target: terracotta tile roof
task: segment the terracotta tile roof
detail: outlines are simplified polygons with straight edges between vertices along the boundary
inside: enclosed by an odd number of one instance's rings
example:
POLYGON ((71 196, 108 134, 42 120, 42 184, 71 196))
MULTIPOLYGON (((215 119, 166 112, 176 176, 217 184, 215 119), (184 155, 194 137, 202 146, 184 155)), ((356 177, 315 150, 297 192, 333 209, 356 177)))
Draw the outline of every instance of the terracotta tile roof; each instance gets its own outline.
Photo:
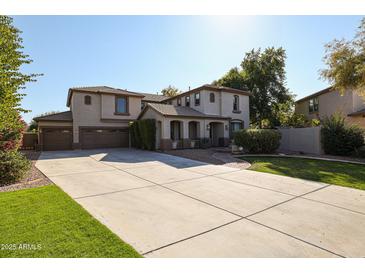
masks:
POLYGON ((162 102, 162 101, 167 99, 170 97, 167 96, 155 94, 145 93, 138 93, 144 96, 142 99, 142 101, 155 102, 162 102))
POLYGON ((42 116, 40 116, 33 119, 36 121, 71 121, 73 120, 72 116, 72 112, 70 111, 64 111, 66 112, 62 112, 48 115, 42 116))
POLYGON ((240 94, 248 96, 252 95, 251 94, 249 91, 231 88, 227 87, 211 85, 212 84, 206 84, 197 88, 181 93, 173 97, 168 98, 164 100, 165 102, 175 98, 185 96, 192 93, 201 91, 202 90, 219 91, 223 91, 231 93, 240 94))
POLYGON ((188 117, 206 118, 221 119, 229 119, 229 117, 225 117, 217 115, 213 115, 205 114, 194 109, 189 107, 181 106, 177 106, 166 104, 152 103, 148 103, 147 105, 141 113, 138 118, 142 117, 144 113, 147 109, 149 107, 153 109, 157 112, 164 116, 188 117))

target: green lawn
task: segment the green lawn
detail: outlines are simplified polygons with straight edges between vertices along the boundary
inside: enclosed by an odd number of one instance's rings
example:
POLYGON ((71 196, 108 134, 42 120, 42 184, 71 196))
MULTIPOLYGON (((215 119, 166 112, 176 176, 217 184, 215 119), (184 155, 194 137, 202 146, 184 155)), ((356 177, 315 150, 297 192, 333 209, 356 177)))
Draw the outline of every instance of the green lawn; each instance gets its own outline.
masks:
POLYGON ((274 157, 246 156, 240 158, 251 163, 253 165, 248 169, 256 171, 269 173, 305 179, 354 188, 365 190, 365 165, 320 160, 284 157, 274 157))
POLYGON ((12 192, 0 193, 0 257, 141 257, 130 245, 125 243, 108 229, 89 214, 66 194, 56 186, 52 185, 42 187, 12 192), (26 250, 33 247, 40 248, 36 250, 26 250), (8 250, 13 247, 16 250, 8 250))

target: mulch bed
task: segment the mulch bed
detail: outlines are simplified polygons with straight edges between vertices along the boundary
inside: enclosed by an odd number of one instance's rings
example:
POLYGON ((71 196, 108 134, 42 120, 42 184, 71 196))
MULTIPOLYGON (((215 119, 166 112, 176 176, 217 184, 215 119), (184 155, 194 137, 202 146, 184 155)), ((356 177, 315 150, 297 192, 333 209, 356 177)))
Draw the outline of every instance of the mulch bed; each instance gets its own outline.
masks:
POLYGON ((53 183, 44 175, 44 174, 35 167, 36 162, 40 155, 40 152, 32 151, 21 151, 32 163, 31 169, 28 172, 27 176, 25 176, 25 178, 18 182, 14 184, 0 187, 0 192, 14 191, 17 190, 31 188, 48 185, 53 183))

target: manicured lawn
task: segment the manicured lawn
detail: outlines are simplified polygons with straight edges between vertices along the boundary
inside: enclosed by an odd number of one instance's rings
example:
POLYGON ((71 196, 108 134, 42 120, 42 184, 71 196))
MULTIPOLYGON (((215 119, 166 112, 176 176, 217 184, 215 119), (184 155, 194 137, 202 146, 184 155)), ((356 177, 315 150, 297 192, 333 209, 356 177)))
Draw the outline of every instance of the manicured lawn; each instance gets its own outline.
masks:
POLYGON ((108 229, 89 214, 66 194, 56 186, 50 185, 48 186, 11 192, 0 193, 0 257, 141 257, 130 245, 125 243, 108 229), (35 247, 40 247, 40 249, 34 250, 28 250, 35 247), (21 244, 33 244, 32 247, 21 244), (14 251, 8 249, 16 247, 14 251))
POLYGON ((349 187, 365 190, 365 165, 347 163, 335 162, 320 160, 284 157, 273 157, 248 156, 240 158, 251 163, 252 165, 249 169, 251 170, 293 177, 322 182, 332 184, 349 187))

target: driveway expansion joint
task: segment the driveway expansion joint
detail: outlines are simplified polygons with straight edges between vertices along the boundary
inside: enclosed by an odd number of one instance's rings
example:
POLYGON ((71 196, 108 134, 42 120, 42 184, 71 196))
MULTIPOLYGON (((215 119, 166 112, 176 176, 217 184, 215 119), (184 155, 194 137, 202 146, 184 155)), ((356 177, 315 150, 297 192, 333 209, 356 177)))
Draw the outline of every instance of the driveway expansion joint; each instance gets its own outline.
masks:
POLYGON ((282 234, 295 239, 302 242, 320 249, 342 258, 346 258, 346 257, 342 255, 327 249, 312 243, 290 234, 274 228, 269 226, 246 217, 245 219, 259 225, 263 226, 267 228, 275 231, 282 234))
POLYGON ((231 224, 239 221, 245 219, 242 217, 237 219, 226 223, 215 227, 210 229, 193 235, 179 240, 165 245, 146 252, 141 255, 146 255, 154 252, 167 247, 192 239, 198 237, 202 235, 218 229, 231 224))

